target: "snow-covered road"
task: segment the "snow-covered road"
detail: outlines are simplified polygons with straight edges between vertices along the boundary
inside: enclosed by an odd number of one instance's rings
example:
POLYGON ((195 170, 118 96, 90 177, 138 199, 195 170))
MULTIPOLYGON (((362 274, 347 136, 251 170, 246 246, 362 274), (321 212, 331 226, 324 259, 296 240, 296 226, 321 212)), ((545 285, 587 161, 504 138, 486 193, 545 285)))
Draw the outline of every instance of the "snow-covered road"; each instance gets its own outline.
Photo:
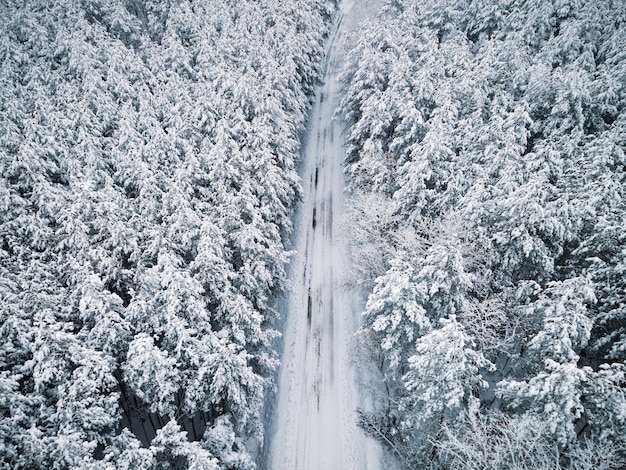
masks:
MULTIPOLYGON (((378 443, 365 436, 358 426, 355 411, 362 401, 357 374, 351 364, 354 360, 352 346, 359 319, 355 293, 341 286, 344 271, 348 266, 348 256, 337 232, 344 208, 344 181, 342 169, 344 150, 341 123, 334 119, 339 89, 337 77, 344 56, 346 37, 358 22, 355 15, 363 15, 349 2, 345 2, 335 31, 329 40, 324 68, 324 83, 317 92, 306 141, 302 174, 304 190, 304 199, 296 225, 296 254, 291 267, 293 290, 286 305, 286 322, 284 334, 284 348, 278 382, 278 395, 271 427, 265 464, 268 470, 321 469, 325 470, 380 469, 381 452, 378 443)), ((359 7, 367 9, 367 2, 362 2, 359 7)))

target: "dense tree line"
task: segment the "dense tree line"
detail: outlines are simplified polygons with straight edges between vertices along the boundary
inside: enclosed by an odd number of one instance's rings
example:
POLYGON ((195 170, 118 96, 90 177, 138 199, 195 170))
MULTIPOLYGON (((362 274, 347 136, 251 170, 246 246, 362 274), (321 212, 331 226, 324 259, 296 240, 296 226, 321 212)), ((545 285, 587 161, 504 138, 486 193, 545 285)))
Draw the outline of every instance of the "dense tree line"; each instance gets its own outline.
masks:
POLYGON ((251 438, 262 441, 261 405, 277 363, 272 341, 277 335, 271 300, 285 285, 286 237, 291 229, 290 215, 300 190, 295 164, 310 95, 316 81, 332 9, 326 1, 136 0, 10 0, 0 3, 0 353, 0 468, 15 469, 161 468, 234 469, 255 468, 245 444, 251 438))
POLYGON ((626 282, 626 2, 607 0, 393 0, 363 32, 342 74, 346 92, 341 109, 348 123, 347 171, 353 193, 351 212, 356 280, 369 292, 360 337, 375 350, 386 389, 378 412, 362 414, 362 425, 388 445, 409 468, 624 468, 626 455, 626 282))

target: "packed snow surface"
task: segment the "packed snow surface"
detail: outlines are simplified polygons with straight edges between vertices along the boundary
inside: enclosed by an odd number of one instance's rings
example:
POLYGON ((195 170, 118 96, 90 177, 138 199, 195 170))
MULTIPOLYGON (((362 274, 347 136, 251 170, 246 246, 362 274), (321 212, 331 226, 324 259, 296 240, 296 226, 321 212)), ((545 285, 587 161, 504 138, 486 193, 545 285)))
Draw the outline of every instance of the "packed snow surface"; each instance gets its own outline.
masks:
POLYGON ((268 470, 325 469, 380 469, 381 451, 377 443, 365 435, 357 425, 356 408, 362 405, 360 378, 353 366, 355 359, 353 350, 354 334, 358 327, 360 311, 357 306, 355 292, 341 285, 345 270, 349 267, 349 258, 338 232, 344 206, 344 179, 341 165, 345 155, 341 124, 334 116, 339 98, 338 74, 345 54, 346 42, 364 14, 370 13, 371 2, 363 2, 357 6, 345 2, 335 31, 329 40, 322 84, 317 93, 305 146, 303 172, 304 198, 296 228, 296 254, 291 270, 293 289, 287 303, 283 354, 278 384, 278 395, 266 463, 268 470))

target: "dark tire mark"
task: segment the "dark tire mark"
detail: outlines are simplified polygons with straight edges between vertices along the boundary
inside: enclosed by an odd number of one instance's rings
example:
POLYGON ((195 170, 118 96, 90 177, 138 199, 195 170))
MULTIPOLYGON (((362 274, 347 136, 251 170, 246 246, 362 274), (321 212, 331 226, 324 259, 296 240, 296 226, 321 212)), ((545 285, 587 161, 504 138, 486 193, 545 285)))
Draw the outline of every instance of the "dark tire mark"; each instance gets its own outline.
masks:
MULTIPOLYGON (((316 338, 316 354, 318 370, 320 365, 321 359, 321 331, 317 330, 316 333, 317 333, 316 338)), ((320 374, 318 372, 317 376, 319 377, 320 374)))
POLYGON ((316 217, 316 208, 313 208, 312 221, 312 228, 315 230, 317 224, 316 217))
MULTIPOLYGON (((309 256, 309 233, 307 230, 306 235, 306 239, 304 257, 305 260, 308 260, 309 256)), ((309 267, 309 263, 305 261, 305 264, 303 272, 303 282, 306 283, 307 276, 307 272, 309 267)))
POLYGON ((316 167, 315 171, 315 175, 314 180, 315 187, 317 190, 319 175, 319 167, 316 167))
POLYGON ((310 328, 312 320, 312 304, 311 289, 310 286, 308 291, 307 310, 307 323, 309 328, 310 328))

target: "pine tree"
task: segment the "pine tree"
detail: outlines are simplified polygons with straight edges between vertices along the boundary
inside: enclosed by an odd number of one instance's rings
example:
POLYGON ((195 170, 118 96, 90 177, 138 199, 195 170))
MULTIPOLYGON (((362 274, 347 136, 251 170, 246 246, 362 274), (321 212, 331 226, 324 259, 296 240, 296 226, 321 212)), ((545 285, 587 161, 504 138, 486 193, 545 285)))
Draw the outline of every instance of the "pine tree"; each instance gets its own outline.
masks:
MULTIPOLYGON (((415 352, 408 360, 409 366, 407 373, 402 378, 407 394, 400 399, 399 408, 400 414, 399 427, 406 435, 405 445, 412 447, 414 452, 430 452, 432 447, 440 438, 441 426, 445 424, 454 427, 456 422, 467 414, 476 414, 480 405, 479 396, 481 388, 486 388, 487 384, 482 378, 480 370, 492 366, 480 353, 474 350, 473 340, 465 332, 455 315, 440 320, 441 327, 433 330, 416 341, 415 352)), ((428 457, 422 454, 421 458, 428 457)))

